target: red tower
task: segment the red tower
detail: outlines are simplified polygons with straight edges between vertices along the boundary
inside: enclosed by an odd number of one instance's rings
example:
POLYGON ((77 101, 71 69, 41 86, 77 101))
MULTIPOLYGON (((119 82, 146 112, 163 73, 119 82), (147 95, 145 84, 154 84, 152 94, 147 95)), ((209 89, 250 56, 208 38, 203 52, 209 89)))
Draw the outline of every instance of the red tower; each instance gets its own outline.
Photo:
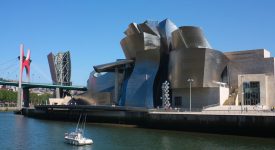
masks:
POLYGON ((25 87, 24 89, 23 87, 23 94, 22 91, 22 77, 24 68, 26 69, 27 79, 28 77, 28 82, 30 82, 30 62, 31 64, 30 55, 30 50, 28 49, 27 57, 24 56, 24 47, 22 43, 20 46, 20 54, 19 58, 20 62, 19 64, 20 68, 19 72, 20 76, 19 77, 18 90, 18 94, 17 107, 20 108, 22 107, 22 99, 24 102, 24 107, 29 107, 29 89, 25 87))
POLYGON ((27 56, 24 56, 24 48, 22 44, 20 48, 21 54, 22 60, 19 61, 23 61, 19 63, 21 63, 20 72, 20 77, 22 82, 22 78, 24 67, 26 70, 27 77, 29 82, 30 80, 30 65, 31 61, 30 56, 30 51, 28 48, 27 56))

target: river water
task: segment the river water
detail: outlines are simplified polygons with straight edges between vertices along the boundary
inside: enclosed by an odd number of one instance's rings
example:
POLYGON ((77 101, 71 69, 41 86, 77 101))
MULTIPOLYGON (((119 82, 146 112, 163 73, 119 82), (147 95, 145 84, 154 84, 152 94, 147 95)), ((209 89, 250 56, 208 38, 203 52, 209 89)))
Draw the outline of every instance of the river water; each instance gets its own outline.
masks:
POLYGON ((199 149, 209 150, 216 149, 233 149, 231 150, 240 149, 275 149, 275 139, 225 135, 212 134, 188 132, 148 129, 138 128, 131 126, 126 126, 106 124, 95 124, 87 123, 86 125, 85 136, 93 139, 94 144, 85 146, 74 146, 64 143, 64 132, 71 131, 76 127, 76 122, 67 122, 43 120, 30 118, 19 115, 15 115, 10 112, 0 112, 0 150, 71 150, 119 150, 141 150, 145 149, 154 150, 199 149))

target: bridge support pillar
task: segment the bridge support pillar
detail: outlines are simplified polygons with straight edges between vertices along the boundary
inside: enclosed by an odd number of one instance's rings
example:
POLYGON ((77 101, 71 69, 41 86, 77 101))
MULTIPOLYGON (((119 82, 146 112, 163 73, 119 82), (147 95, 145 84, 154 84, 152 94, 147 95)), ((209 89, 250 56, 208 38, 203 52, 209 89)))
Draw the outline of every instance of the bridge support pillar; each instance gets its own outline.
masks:
POLYGON ((29 88, 23 88, 23 95, 24 107, 29 107, 29 103, 30 95, 29 88))
POLYGON ((22 108, 22 88, 18 88, 17 102, 17 108, 20 109, 22 108))
POLYGON ((64 90, 61 88, 56 88, 55 93, 56 98, 64 98, 65 97, 64 94, 64 90))
POLYGON ((60 98, 60 90, 61 89, 57 88, 55 89, 55 93, 54 93, 56 98, 60 98))

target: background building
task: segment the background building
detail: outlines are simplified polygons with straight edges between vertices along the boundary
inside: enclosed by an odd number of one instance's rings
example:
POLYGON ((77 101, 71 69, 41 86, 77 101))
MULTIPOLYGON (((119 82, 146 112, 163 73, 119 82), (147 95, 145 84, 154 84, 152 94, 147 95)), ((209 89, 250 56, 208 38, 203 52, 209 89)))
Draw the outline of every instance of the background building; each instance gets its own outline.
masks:
MULTIPOLYGON (((55 55, 52 53, 51 52, 48 56, 48 61, 50 69, 52 80, 53 84, 64 85, 71 85, 71 63, 70 52, 68 51, 64 52, 60 52, 55 55)), ((64 93, 62 89, 56 89, 56 96, 57 98, 64 97, 64 93)))

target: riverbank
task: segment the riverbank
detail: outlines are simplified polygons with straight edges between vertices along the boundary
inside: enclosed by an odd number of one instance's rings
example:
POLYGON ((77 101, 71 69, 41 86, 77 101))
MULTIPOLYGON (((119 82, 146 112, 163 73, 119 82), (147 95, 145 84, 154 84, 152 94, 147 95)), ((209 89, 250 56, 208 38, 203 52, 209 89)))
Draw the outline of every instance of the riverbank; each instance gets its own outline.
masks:
POLYGON ((34 109, 23 108, 23 115, 36 118, 43 119, 63 121, 77 121, 81 113, 87 114, 87 122, 96 123, 110 123, 131 125, 135 125, 139 127, 170 130, 187 131, 201 132, 225 134, 242 135, 250 136, 267 137, 275 138, 275 115, 269 114, 265 115, 265 114, 244 113, 238 114, 239 113, 230 114, 218 113, 208 112, 210 113, 202 112, 160 112, 157 110, 150 110, 138 108, 124 107, 100 106, 49 106, 38 106, 34 109))
POLYGON ((18 110, 17 107, 0 107, 0 112, 6 112, 6 111, 10 112, 18 110))

